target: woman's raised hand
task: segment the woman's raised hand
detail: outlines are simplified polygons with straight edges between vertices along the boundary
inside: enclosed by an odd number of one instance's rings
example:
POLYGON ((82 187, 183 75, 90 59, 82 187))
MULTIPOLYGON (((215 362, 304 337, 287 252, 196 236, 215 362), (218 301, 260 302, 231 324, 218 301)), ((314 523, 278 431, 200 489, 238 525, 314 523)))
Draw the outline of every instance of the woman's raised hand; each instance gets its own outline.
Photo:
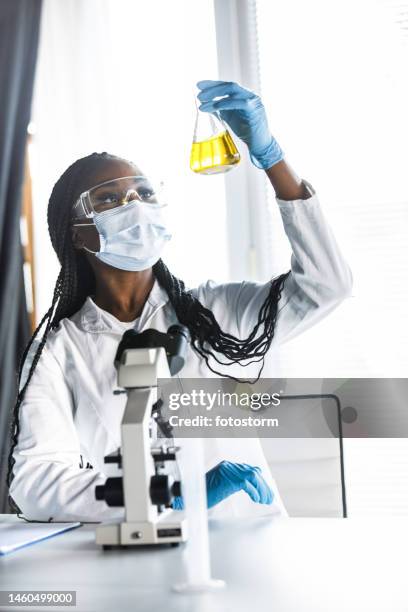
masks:
POLYGON ((256 93, 241 86, 235 82, 207 80, 197 82, 197 87, 201 90, 197 97, 201 103, 199 110, 206 112, 217 112, 233 131, 248 147, 252 163, 257 167, 263 169, 268 169, 283 159, 283 153, 277 142, 271 134, 268 125, 265 109, 261 99, 256 93))

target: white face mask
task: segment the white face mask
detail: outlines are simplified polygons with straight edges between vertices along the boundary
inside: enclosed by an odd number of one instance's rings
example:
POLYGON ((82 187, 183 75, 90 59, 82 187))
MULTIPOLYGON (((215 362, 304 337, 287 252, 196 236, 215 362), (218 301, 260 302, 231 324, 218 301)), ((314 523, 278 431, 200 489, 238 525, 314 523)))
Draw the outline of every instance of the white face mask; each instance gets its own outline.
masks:
POLYGON ((130 271, 139 271, 147 269, 155 264, 159 259, 164 246, 171 238, 171 234, 167 228, 162 212, 163 205, 132 200, 122 207, 94 214, 94 222, 100 236, 100 251, 94 255, 103 262, 118 269, 130 271))

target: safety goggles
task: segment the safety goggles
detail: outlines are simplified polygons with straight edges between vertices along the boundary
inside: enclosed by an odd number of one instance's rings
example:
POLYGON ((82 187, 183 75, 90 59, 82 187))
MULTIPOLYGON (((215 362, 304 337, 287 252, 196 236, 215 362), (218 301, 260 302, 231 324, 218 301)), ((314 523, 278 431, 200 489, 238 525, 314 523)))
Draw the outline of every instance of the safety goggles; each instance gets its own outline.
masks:
POLYGON ((159 204, 159 200, 163 190, 163 186, 162 182, 157 190, 154 188, 149 180, 144 176, 129 176, 107 181, 97 185, 86 191, 81 194, 73 207, 73 219, 93 218, 95 213, 101 213, 121 207, 132 201, 139 200, 139 201, 154 204, 159 204))

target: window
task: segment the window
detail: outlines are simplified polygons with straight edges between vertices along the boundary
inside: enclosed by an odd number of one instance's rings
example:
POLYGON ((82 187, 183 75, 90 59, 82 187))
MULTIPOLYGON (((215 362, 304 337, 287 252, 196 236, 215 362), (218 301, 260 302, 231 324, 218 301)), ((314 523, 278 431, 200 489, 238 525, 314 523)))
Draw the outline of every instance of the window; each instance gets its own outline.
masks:
MULTIPOLYGON (((406 144, 408 140, 408 74, 406 68, 408 45, 408 3, 383 0, 309 0, 286 0, 279 2, 257 0, 261 84, 272 129, 296 171, 314 185, 354 274, 354 296, 315 328, 283 347, 278 360, 278 375, 321 377, 406 377, 408 370, 408 258, 407 247, 408 225, 408 200, 406 178, 406 144)), ((408 512, 407 488, 408 482, 408 440, 346 440, 346 464, 351 513, 378 511, 408 512)), ((272 208, 276 230, 271 240, 281 242, 277 273, 287 266, 289 254, 276 211, 272 208)))

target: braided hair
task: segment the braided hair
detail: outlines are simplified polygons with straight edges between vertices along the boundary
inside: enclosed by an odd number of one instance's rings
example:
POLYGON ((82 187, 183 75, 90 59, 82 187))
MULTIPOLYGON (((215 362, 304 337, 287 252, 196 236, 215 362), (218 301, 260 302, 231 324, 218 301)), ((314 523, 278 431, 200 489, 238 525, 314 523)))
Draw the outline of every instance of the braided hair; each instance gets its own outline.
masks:
MULTIPOLYGON (((86 182, 101 165, 113 160, 130 163, 123 159, 105 152, 92 154, 74 162, 62 175, 53 188, 48 207, 48 226, 52 245, 62 266, 56 282, 51 305, 34 332, 23 354, 18 374, 19 384, 22 378, 23 367, 28 354, 41 329, 45 326, 43 334, 35 352, 25 381, 19 391, 12 415, 11 432, 11 446, 8 458, 7 485, 11 485, 15 460, 12 455, 19 436, 19 410, 34 371, 43 351, 50 330, 55 329, 63 318, 71 316, 80 309, 88 296, 93 294, 95 289, 95 278, 91 267, 83 251, 75 249, 70 234, 72 207, 80 192, 89 187, 86 182)), ((288 272, 271 281, 270 289, 259 312, 257 322, 247 339, 239 339, 221 329, 213 313, 202 305, 185 287, 184 282, 173 276, 161 259, 153 267, 154 274, 161 287, 165 289, 179 322, 189 329, 192 347, 200 357, 204 359, 209 369, 217 375, 240 380, 217 371, 209 363, 210 357, 223 366, 235 364, 246 366, 255 362, 262 362, 257 379, 258 381, 264 366, 264 359, 273 339, 279 300, 288 272), (226 361, 220 360, 221 354, 226 361)), ((19 513, 19 509, 9 495, 9 504, 19 513)))

